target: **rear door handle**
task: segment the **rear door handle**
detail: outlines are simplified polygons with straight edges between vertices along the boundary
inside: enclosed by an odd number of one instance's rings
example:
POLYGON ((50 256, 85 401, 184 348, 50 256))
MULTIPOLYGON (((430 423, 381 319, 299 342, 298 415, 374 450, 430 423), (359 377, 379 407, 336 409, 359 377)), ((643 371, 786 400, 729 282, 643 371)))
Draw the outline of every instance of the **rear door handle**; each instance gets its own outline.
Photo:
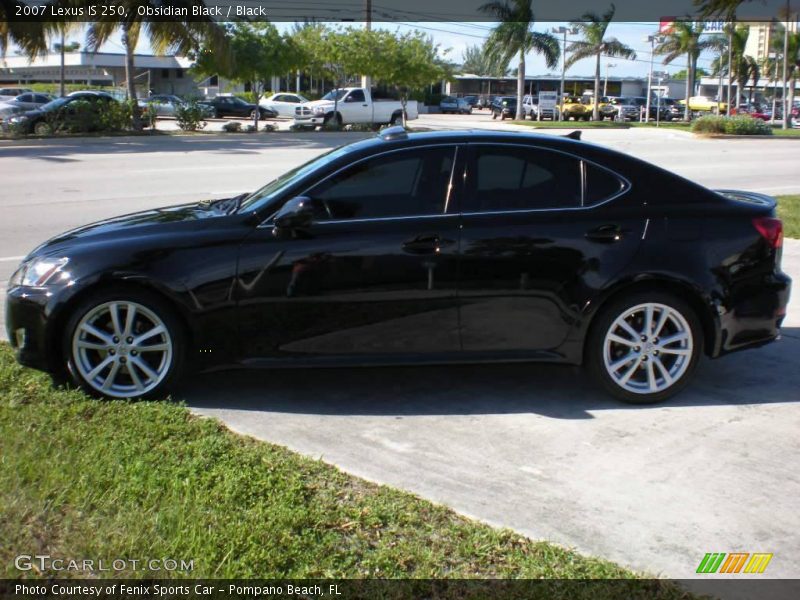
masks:
POLYGON ((620 226, 615 224, 606 224, 586 232, 585 236, 588 240, 601 243, 612 243, 620 241, 623 237, 624 232, 620 226))
POLYGON ((444 247, 454 244, 453 240, 442 239, 440 234, 421 234, 409 240, 405 241, 402 245, 403 251, 413 254, 434 254, 439 253, 444 247))

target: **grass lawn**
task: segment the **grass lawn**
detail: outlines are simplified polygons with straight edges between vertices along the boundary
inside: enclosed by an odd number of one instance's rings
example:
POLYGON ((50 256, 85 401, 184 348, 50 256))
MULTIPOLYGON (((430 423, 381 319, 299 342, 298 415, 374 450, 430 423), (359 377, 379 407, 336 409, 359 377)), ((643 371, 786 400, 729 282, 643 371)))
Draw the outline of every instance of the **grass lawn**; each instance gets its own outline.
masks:
MULTIPOLYGON (((91 399, 79 392, 53 389, 47 376, 18 366, 7 343, 0 344, 0 540, 0 561, 4 577, 19 577, 12 559, 20 552, 66 558, 144 559, 162 557, 195 561, 191 576, 218 578, 367 578, 634 578, 636 574, 614 564, 472 521, 410 494, 357 479, 319 461, 300 456, 284 448, 235 435, 213 420, 194 417, 185 407, 169 402, 108 402, 91 399)), ((660 598, 686 597, 666 582, 641 582, 660 598)), ((119 572, 118 576, 153 577, 153 572, 119 572)), ((61 572, 74 578, 80 572, 61 572)))
POLYGON ((777 197, 778 203, 778 216, 782 219, 784 227, 784 233, 785 237, 796 238, 800 238, 800 195, 786 195, 777 197))

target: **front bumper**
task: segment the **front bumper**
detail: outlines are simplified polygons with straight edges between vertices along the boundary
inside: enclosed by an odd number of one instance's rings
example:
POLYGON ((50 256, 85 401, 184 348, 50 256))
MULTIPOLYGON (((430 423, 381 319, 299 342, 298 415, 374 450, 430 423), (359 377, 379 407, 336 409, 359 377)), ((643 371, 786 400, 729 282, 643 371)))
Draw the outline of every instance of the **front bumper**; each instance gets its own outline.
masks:
POLYGON ((33 288, 14 287, 7 291, 5 304, 6 316, 6 332, 17 360, 23 365, 54 373, 58 368, 60 350, 56 336, 50 335, 53 328, 52 314, 57 302, 51 289, 33 288))
POLYGON ((299 126, 316 126, 324 124, 324 116, 319 116, 299 117, 295 116, 292 124, 299 126))

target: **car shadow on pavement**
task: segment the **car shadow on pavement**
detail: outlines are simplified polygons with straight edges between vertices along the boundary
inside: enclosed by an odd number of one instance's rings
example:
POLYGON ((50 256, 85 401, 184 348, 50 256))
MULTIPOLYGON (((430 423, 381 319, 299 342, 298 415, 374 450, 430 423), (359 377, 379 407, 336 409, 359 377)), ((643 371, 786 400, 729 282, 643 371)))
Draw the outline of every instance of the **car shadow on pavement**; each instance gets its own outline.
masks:
POLYGON ((590 419, 594 410, 645 410, 690 408, 696 406, 764 404, 800 401, 800 371, 797 367, 800 354, 800 328, 787 328, 781 341, 756 349, 730 355, 714 361, 702 359, 693 383, 676 397, 660 405, 640 406, 621 404, 600 391, 580 368, 560 365, 526 364, 484 364, 480 365, 305 369, 237 370, 196 375, 178 389, 173 397, 194 408, 326 415, 397 416, 424 415, 472 415, 533 413, 557 419, 590 419))

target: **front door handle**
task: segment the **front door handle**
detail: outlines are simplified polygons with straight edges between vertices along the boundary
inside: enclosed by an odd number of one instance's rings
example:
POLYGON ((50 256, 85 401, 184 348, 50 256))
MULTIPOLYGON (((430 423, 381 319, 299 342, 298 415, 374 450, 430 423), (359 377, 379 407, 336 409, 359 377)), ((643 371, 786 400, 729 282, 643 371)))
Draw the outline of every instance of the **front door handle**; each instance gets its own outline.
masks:
POLYGON ((612 243, 620 241, 623 237, 624 231, 619 225, 613 224, 606 224, 586 232, 585 236, 588 240, 601 243, 612 243))
POLYGON ((421 234, 409 240, 405 241, 402 245, 402 249, 406 252, 413 254, 438 254, 444 247, 454 244, 453 240, 444 239, 438 234, 433 233, 431 234, 421 234))

